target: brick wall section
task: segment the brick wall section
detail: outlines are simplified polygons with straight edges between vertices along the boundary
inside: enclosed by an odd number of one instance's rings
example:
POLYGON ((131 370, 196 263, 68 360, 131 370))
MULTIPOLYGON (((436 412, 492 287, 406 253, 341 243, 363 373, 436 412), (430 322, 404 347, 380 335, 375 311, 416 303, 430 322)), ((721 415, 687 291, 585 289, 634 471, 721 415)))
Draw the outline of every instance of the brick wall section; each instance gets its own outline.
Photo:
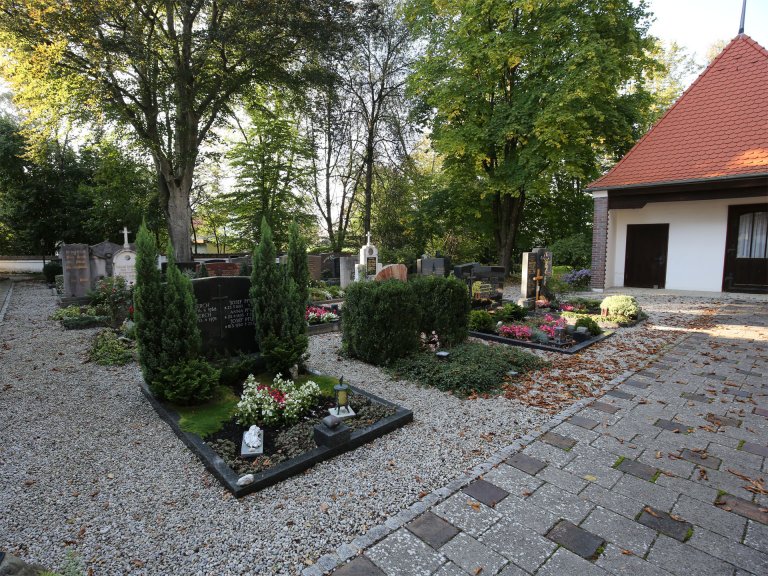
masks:
POLYGON ((592 244, 591 285, 592 288, 601 290, 605 288, 606 263, 607 255, 608 227, 608 197, 594 197, 593 234, 592 244))

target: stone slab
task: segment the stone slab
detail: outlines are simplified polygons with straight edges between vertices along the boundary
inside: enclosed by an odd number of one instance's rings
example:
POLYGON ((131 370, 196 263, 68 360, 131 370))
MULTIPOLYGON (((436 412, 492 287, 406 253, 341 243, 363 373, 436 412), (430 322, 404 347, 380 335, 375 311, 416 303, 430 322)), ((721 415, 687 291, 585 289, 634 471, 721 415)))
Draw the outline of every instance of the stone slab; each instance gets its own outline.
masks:
POLYGON ((599 422, 595 420, 577 415, 574 415, 567 419, 567 422, 586 429, 591 430, 598 426, 599 422))
POLYGON ((751 392, 734 388, 727 387, 723 389, 723 393, 726 394, 732 395, 737 397, 748 398, 752 396, 751 392))
POLYGON ((725 426, 740 427, 741 425, 742 421, 737 419, 721 415, 714 414, 712 413, 708 413, 705 419, 710 422, 718 426, 725 426))
POLYGON ((693 525, 689 522, 682 519, 678 520, 677 516, 673 518, 669 513, 646 506, 641 513, 637 521, 646 526, 682 542, 686 541, 692 533, 693 525))
POLYGON ((577 440, 552 432, 547 432, 540 437, 540 440, 549 444, 567 451, 571 449, 576 444, 577 440))
POLYGON ((591 561, 597 557, 599 549, 605 546, 605 541, 600 537, 588 531, 581 528, 566 520, 561 520, 547 533, 547 538, 580 556, 591 561))
POLYGON ((440 552, 459 566, 468 574, 483 574, 492 575, 496 574, 508 563, 507 559, 477 540, 464 533, 460 533, 441 548, 440 552))
POLYGON ((364 554, 353 559, 349 562, 341 566, 333 572, 334 576, 386 576, 386 574, 368 558, 364 554))
POLYGON ((762 445, 749 442, 744 442, 740 449, 746 452, 760 456, 764 457, 768 457, 768 447, 762 445))
POLYGON ((635 396, 631 394, 618 390, 610 390, 605 393, 606 395, 622 399, 630 400, 634 398, 635 396))
POLYGON ((695 464, 712 469, 719 469, 721 463, 721 459, 703 452, 694 451, 686 448, 680 452, 680 456, 684 459, 695 464))
POLYGON ((592 408, 604 412, 611 414, 614 414, 620 410, 620 408, 616 406, 606 403, 599 401, 595 401, 588 406, 592 408))
POLYGON ((473 482, 463 489, 464 493, 473 498, 492 508, 498 503, 508 496, 509 492, 485 480, 480 479, 473 482))
POLYGON ((459 533, 459 529, 454 526, 442 518, 429 511, 426 511, 411 522, 404 526, 415 535, 435 549, 438 549, 459 533))
POLYGON ((660 471, 656 468, 635 460, 624 458, 619 464, 616 469, 647 481, 653 481, 660 471))
POLYGON ((723 510, 737 514, 760 523, 768 525, 768 512, 765 507, 759 505, 739 497, 728 494, 724 494, 717 498, 714 504, 723 510))
POLYGON ((687 392, 683 392, 680 396, 685 399, 697 402, 704 403, 710 403, 710 398, 705 395, 687 392))
POLYGON ((684 434, 688 432, 691 427, 687 425, 665 419, 659 419, 653 424, 656 426, 665 430, 682 433, 684 434))
POLYGON ((538 473, 542 469, 547 466, 546 462, 519 452, 508 458, 505 463, 529 474, 534 475, 538 473))
POLYGON ((651 384, 640 380, 630 379, 629 379, 624 382, 625 386, 626 385, 642 389, 647 389, 650 385, 651 384))
POLYGON ((756 407, 752 410, 754 414, 766 417, 768 417, 768 409, 760 408, 761 407, 756 407))
POLYGON ((365 555, 369 557, 388 576, 411 576, 415 574, 430 574, 437 570, 445 561, 445 557, 434 550, 408 530, 400 529, 390 535, 367 551, 365 555), (404 556, 408 559, 407 563, 403 561, 404 556))

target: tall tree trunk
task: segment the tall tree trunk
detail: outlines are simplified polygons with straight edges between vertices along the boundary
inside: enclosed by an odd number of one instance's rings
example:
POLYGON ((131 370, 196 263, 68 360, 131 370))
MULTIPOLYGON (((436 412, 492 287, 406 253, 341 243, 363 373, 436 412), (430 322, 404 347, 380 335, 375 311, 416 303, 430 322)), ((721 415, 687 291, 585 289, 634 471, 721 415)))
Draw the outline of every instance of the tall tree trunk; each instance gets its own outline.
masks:
POLYGON ((364 159, 365 167, 364 202, 363 232, 367 233, 371 231, 372 188, 374 164, 374 135, 373 130, 369 130, 366 146, 366 154, 364 159))
POLYGON ((525 198, 525 192, 521 189, 517 196, 498 192, 494 194, 493 203, 494 225, 494 235, 499 264, 504 267, 505 275, 509 275, 511 268, 511 255, 514 247, 525 198))
POLYGON ((177 262, 192 261, 191 216, 189 202, 192 180, 192 165, 185 169, 185 174, 179 179, 175 178, 174 173, 167 168, 168 163, 156 158, 155 161, 157 172, 160 203, 166 217, 169 235, 174 251, 174 257, 177 262))

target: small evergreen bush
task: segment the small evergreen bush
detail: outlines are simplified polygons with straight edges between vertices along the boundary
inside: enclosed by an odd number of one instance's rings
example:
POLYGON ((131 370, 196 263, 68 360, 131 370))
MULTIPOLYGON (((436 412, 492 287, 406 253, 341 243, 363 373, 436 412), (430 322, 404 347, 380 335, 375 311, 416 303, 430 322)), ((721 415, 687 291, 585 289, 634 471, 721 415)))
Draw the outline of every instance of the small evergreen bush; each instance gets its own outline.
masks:
POLYGON ((450 352, 449 361, 442 361, 436 357, 434 353, 428 352, 413 355, 396 361, 389 370, 398 378, 404 378, 421 384, 456 393, 463 396, 473 393, 493 393, 499 390, 506 374, 511 370, 522 372, 533 370, 543 366, 547 363, 534 355, 511 346, 489 346, 474 342, 467 342, 454 347, 450 352))
POLYGON ((160 358, 161 366, 166 367, 196 358, 200 354, 201 342, 201 335, 198 327, 195 297, 190 279, 176 266, 173 256, 173 249, 169 241, 167 248, 168 265, 166 271, 166 281, 163 297, 163 314, 161 324, 162 337, 160 358))
POLYGON ((641 309, 637 301, 634 297, 627 295, 613 295, 605 298, 600 305, 601 313, 603 316, 620 317, 629 320, 637 319, 641 311, 641 309))
POLYGON ((121 366, 126 364, 133 359, 131 351, 117 336, 113 330, 104 330, 96 335, 93 344, 89 353, 89 359, 97 364, 107 366, 121 366))
POLYGON ((343 335, 343 345, 350 355, 372 364, 383 365, 417 351, 420 347, 419 332, 420 312, 414 292, 406 283, 396 280, 380 282, 357 282, 350 285, 347 290, 345 303, 342 309, 343 335))
POLYGON ((50 261, 45 263, 42 271, 47 283, 52 285, 55 281, 57 275, 63 275, 63 269, 61 261, 50 261))
POLYGON ((469 330, 480 332, 493 333, 495 330, 496 323, 490 313, 485 310, 471 310, 469 318, 469 330))
POLYGON ((527 309, 514 303, 507 303, 495 311, 495 316, 505 322, 523 321, 527 315, 527 309))
POLYGON ((449 347, 460 343, 467 339, 470 308, 470 301, 466 284, 453 277, 428 276, 415 279, 406 283, 414 293, 417 305, 420 311, 419 333, 427 334, 436 333, 442 345, 449 347))
POLYGON ((256 339, 269 371, 273 373, 288 373, 294 365, 300 365, 308 346, 308 338, 306 334, 305 305, 298 287, 288 272, 287 267, 276 264, 276 252, 271 230, 264 217, 262 221, 260 243, 254 251, 250 293, 256 334, 256 339))
POLYGON ((197 278, 205 278, 209 277, 209 274, 206 267, 205 262, 202 262, 197 273, 197 278))
POLYGON ((160 398, 181 405, 186 405, 202 403, 211 399, 218 384, 220 373, 202 358, 194 358, 181 361, 160 370, 159 375, 152 384, 153 392, 160 398))
POLYGON ((299 300, 305 308, 310 303, 309 294, 310 276, 308 266, 306 241, 299 235, 299 227, 295 221, 291 223, 289 230, 289 240, 287 258, 287 264, 288 274, 296 284, 299 300))
POLYGON ((134 291, 134 315, 139 361, 144 378, 147 383, 152 383, 159 373, 161 367, 163 303, 163 289, 160 271, 157 267, 157 248, 154 237, 146 227, 143 222, 136 236, 136 285, 134 291))
POLYGON ((576 328, 581 327, 586 327, 588 331, 591 335, 596 336, 602 333, 602 330, 596 321, 591 318, 587 316, 582 316, 577 319, 575 326, 576 328))

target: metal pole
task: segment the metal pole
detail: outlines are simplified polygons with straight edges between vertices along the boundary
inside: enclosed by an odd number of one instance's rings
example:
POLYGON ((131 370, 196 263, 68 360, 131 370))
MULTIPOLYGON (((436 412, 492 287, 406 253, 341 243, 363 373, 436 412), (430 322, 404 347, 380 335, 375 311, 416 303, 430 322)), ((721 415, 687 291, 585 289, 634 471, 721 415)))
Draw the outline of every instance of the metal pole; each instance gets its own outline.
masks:
POLYGON ((744 34, 745 18, 746 4, 746 0, 743 0, 743 1, 740 24, 739 30, 738 34, 744 34))

